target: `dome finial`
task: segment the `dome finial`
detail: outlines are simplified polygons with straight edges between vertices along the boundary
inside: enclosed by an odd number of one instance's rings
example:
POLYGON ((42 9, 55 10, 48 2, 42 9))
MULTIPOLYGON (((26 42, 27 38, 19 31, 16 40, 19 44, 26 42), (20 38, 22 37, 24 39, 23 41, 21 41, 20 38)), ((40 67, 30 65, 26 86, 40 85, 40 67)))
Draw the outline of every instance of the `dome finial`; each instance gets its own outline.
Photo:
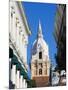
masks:
POLYGON ((38 37, 43 37, 42 32, 41 23, 39 19, 39 28, 38 33, 38 37))

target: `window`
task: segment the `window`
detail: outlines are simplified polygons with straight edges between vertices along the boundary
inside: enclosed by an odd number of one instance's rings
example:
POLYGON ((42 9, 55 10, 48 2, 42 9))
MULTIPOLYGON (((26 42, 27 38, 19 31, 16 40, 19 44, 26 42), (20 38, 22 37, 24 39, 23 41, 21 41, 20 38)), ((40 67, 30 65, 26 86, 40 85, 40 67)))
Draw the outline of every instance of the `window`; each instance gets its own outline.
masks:
POLYGON ((42 75, 42 69, 39 69, 39 75, 42 75))
POLYGON ((42 59, 42 52, 39 52, 39 59, 42 59))

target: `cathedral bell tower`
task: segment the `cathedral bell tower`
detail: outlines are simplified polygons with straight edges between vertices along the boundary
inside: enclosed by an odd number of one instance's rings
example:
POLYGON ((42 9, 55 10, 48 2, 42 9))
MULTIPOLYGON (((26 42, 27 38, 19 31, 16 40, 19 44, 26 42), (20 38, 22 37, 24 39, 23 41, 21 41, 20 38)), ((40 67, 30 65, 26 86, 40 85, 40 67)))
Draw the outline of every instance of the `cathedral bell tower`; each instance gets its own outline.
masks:
POLYGON ((49 82, 50 70, 50 65, 49 52, 48 53, 49 49, 48 51, 48 45, 47 44, 43 38, 42 30, 40 20, 39 22, 39 26, 37 38, 34 42, 33 44, 32 51, 31 65, 31 79, 35 80, 37 88, 38 87, 40 87, 47 86, 49 82))

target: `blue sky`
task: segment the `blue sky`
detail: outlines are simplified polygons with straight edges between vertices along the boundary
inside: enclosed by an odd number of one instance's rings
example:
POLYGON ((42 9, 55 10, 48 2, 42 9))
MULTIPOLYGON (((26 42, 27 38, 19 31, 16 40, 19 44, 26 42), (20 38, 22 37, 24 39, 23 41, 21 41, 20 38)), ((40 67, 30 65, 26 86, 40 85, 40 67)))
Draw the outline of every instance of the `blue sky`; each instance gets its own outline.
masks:
MULTIPOLYGON (((32 45, 36 38, 37 37, 38 27, 39 20, 40 20, 42 28, 43 35, 45 40, 49 47, 49 54, 50 58, 54 65, 56 64, 55 60, 54 55, 56 52, 57 51, 56 46, 55 40, 53 34, 53 32, 55 28, 54 27, 55 18, 56 8, 57 10, 56 4, 41 3, 26 2, 23 2, 22 4, 24 7, 24 9, 27 20, 30 30, 32 32, 31 36, 29 36, 28 52, 27 56, 28 55, 27 59, 28 57, 28 64, 31 60, 31 53, 32 45)), ((30 72, 27 74, 30 75, 30 72)))

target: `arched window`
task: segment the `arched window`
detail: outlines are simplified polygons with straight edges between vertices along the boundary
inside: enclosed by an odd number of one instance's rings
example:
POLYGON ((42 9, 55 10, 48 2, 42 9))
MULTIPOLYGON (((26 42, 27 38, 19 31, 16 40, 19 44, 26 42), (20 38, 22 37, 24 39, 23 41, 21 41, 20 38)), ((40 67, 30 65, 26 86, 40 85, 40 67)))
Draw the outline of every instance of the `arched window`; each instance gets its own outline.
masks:
POLYGON ((42 75, 42 69, 39 69, 39 75, 42 75))
POLYGON ((39 59, 42 59, 42 52, 39 52, 39 59))

